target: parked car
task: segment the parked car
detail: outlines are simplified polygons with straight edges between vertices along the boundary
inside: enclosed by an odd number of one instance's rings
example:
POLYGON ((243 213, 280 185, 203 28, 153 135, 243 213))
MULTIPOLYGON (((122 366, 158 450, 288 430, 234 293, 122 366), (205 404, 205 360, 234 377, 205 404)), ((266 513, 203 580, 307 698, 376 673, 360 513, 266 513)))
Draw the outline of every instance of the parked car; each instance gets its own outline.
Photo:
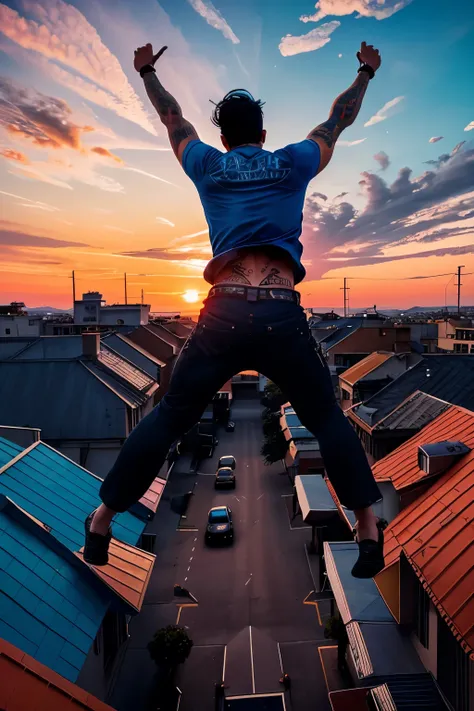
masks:
POLYGON ((226 425, 226 432, 228 432, 233 433, 235 430, 235 423, 232 421, 228 421, 228 422, 226 425))
POLYGON ((232 543, 234 536, 232 517, 232 510, 227 506, 219 506, 211 509, 208 515, 208 521, 206 529, 205 538, 206 543, 218 542, 227 543, 232 543))
POLYGON ((236 464, 236 460, 234 456, 232 455, 224 455, 219 458, 219 460, 217 469, 219 469, 223 467, 228 467, 232 469, 233 470, 235 470, 236 464))
POLYGON ((215 480, 215 488, 227 488, 225 487, 235 488, 235 474, 233 469, 229 467, 222 467, 217 470, 215 480))

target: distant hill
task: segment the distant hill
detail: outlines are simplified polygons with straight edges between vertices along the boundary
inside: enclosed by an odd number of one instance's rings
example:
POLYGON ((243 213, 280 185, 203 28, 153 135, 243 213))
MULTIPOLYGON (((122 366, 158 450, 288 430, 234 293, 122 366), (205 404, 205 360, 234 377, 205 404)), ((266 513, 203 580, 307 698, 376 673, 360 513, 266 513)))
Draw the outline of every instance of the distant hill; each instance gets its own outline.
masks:
POLYGON ((44 315, 48 313, 55 314, 72 313, 74 309, 59 309, 54 307, 46 306, 41 306, 39 307, 25 307, 25 310, 30 314, 35 314, 44 315))

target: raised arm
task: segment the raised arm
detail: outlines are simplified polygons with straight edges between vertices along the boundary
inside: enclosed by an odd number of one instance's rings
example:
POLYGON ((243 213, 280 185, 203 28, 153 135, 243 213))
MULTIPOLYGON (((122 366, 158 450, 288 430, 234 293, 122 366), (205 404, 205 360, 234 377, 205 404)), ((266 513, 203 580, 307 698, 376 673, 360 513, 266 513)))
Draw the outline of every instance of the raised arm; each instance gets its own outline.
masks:
POLYGON ((321 153, 321 159, 318 172, 322 171, 330 161, 337 140, 342 131, 354 122, 358 114, 369 82, 380 65, 381 59, 378 51, 371 45, 367 46, 365 42, 362 42, 361 49, 357 54, 358 59, 362 63, 357 76, 352 85, 337 97, 332 106, 329 119, 312 130, 307 138, 313 140, 319 145, 321 153))
POLYGON ((168 131, 171 147, 181 164, 184 150, 188 143, 199 138, 193 125, 183 117, 181 108, 175 98, 163 87, 155 73, 154 65, 167 48, 166 45, 154 56, 151 43, 139 48, 135 52, 134 67, 143 77, 146 90, 150 100, 168 131))

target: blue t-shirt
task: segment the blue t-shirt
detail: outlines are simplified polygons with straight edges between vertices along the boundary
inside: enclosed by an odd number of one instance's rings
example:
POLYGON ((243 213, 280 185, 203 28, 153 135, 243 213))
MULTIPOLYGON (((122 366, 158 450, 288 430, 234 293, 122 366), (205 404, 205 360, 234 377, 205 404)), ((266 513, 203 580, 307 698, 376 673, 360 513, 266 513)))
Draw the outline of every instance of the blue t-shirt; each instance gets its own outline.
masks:
POLYGON ((208 225, 213 257, 204 271, 204 278, 211 283, 235 250, 246 247, 271 246, 283 249, 292 260, 296 283, 302 282, 306 272, 301 262, 303 248, 299 238, 302 230, 303 206, 308 183, 317 173, 320 162, 320 148, 313 140, 306 139, 273 152, 252 146, 238 147, 229 152, 224 153, 198 140, 191 141, 184 150, 182 164, 186 173, 194 183, 200 196, 208 225))

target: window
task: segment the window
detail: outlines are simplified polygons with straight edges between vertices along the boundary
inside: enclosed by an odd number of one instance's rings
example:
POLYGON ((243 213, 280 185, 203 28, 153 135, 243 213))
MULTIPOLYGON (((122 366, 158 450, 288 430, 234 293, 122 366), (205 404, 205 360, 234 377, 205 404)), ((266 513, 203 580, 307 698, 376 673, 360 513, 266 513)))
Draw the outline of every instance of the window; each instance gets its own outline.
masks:
POLYGON ((470 353, 473 354, 474 352, 474 345, 471 345, 470 348, 470 353))
POLYGON ((341 387, 342 395, 342 399, 345 400, 350 400, 351 398, 351 394, 346 390, 342 388, 341 387))
POLYGON ((5 334, 7 335, 11 335, 11 329, 9 328, 5 328, 5 334))
POLYGON ((470 711, 470 661, 469 656, 463 649, 445 622, 438 616, 437 680, 441 689, 456 711, 470 711))
POLYGON ((34 319, 29 319, 29 326, 34 326, 36 322, 34 319))
POLYGON ((429 621, 430 599, 428 595, 420 583, 418 581, 417 588, 417 599, 415 603, 414 620, 415 632, 420 642, 425 648, 429 648, 429 621))
POLYGON ((469 348, 468 344, 461 344, 461 353, 467 353, 469 352, 469 348))

